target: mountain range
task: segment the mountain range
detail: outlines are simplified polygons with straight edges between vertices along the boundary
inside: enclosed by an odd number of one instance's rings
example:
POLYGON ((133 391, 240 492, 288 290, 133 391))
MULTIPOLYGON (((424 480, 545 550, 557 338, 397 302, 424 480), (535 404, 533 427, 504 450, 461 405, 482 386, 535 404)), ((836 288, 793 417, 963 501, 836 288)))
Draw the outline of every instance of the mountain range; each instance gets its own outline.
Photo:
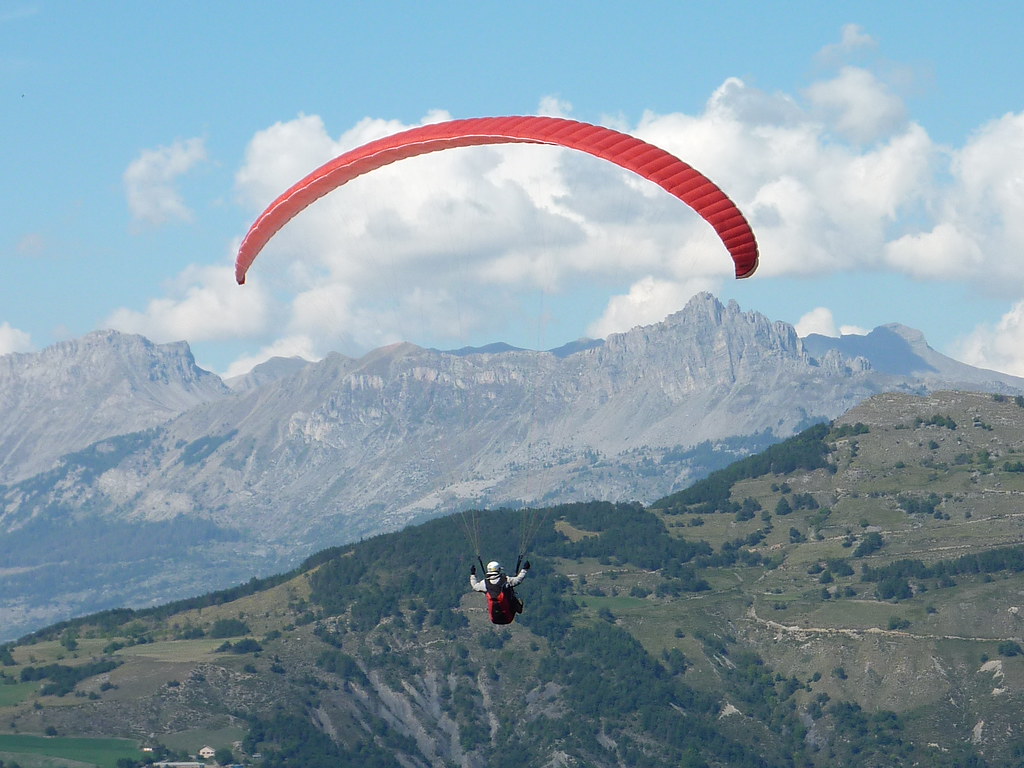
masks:
POLYGON ((515 507, 593 499, 648 502, 684 488, 709 472, 821 420, 833 419, 876 393, 967 389, 1009 394, 1024 393, 1024 380, 961 364, 932 350, 919 332, 897 325, 884 326, 863 337, 798 337, 793 327, 703 293, 661 323, 544 352, 498 347, 443 352, 404 343, 378 349, 358 359, 332 354, 317 362, 277 359, 227 383, 198 367, 185 343, 158 345, 140 337, 103 330, 44 350, 0 359, 0 639, 88 610, 157 603, 287 568, 319 549, 402 528, 410 523, 468 507, 515 507))

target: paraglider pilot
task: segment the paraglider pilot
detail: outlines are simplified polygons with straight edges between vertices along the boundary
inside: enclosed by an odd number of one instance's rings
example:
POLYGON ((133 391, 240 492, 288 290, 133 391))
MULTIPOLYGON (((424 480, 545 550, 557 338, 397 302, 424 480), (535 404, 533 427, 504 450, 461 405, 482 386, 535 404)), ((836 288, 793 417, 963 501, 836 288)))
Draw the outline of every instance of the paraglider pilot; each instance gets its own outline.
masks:
POLYGON ((486 593, 490 620, 496 624, 508 624, 513 622, 516 614, 523 612, 523 602, 515 595, 514 588, 524 580, 530 568, 529 561, 524 562, 521 569, 514 577, 508 577, 498 561, 491 561, 486 566, 484 579, 476 579, 476 565, 471 566, 470 577, 470 585, 473 590, 486 593))

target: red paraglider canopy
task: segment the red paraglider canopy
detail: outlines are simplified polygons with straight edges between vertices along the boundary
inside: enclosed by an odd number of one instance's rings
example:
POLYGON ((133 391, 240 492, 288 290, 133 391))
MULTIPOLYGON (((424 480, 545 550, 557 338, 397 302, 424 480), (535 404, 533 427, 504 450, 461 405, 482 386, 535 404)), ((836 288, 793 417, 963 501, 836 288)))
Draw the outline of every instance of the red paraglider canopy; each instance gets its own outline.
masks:
POLYGON ((243 285, 249 267, 266 243, 292 218, 316 200, 352 179, 396 161, 449 148, 506 143, 528 143, 556 145, 585 152, 616 164, 654 182, 691 207, 713 226, 732 257, 737 278, 750 277, 758 266, 758 248, 753 232, 740 210, 712 181, 672 154, 634 137, 608 128, 561 118, 534 116, 513 116, 463 119, 421 126, 370 142, 343 154, 314 171, 282 194, 256 219, 242 242, 237 256, 235 272, 237 282, 243 285))

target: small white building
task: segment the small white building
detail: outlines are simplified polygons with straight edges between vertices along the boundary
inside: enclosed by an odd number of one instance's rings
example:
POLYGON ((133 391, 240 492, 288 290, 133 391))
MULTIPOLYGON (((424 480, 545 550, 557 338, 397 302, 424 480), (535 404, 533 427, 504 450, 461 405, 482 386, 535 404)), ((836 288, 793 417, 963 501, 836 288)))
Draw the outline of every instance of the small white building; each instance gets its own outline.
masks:
POLYGON ((208 760, 213 758, 217 750, 209 746, 202 746, 198 751, 198 755, 205 760, 208 760))

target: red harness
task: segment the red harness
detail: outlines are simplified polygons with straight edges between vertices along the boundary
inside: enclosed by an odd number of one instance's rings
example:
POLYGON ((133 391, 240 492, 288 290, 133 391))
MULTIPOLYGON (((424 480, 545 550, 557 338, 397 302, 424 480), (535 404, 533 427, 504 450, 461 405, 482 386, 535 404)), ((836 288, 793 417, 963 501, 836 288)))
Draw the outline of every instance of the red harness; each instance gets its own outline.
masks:
POLYGON ((511 593, 511 588, 503 588, 496 597, 488 591, 487 593, 488 607, 490 619, 494 624, 509 624, 513 622, 515 618, 516 611, 511 593))

